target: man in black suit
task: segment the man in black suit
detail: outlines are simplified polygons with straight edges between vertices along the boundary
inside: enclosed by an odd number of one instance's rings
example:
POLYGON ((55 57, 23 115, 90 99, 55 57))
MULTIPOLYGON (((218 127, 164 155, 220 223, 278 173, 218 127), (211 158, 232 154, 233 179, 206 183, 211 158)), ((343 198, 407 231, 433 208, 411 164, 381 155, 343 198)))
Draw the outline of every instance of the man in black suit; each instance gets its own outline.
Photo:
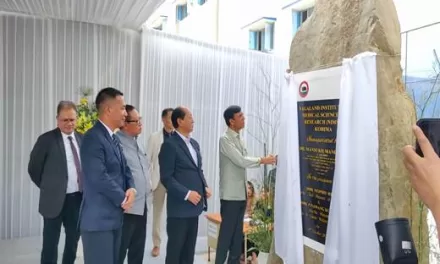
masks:
POLYGON ((75 262, 78 243, 80 234, 77 228, 80 207, 82 198, 80 176, 82 172, 79 155, 79 148, 81 145, 82 136, 74 131, 76 126, 77 112, 75 104, 69 101, 62 101, 58 104, 57 111, 57 128, 41 135, 34 146, 30 155, 30 160, 28 166, 28 172, 31 179, 40 190, 39 211, 44 218, 43 239, 43 246, 41 256, 41 264, 57 264, 59 238, 62 224, 64 227, 66 236, 62 264, 71 264, 75 262))
POLYGON ((194 261, 195 247, 197 238, 199 216, 202 212, 207 210, 207 200, 211 195, 211 191, 208 187, 202 169, 202 159, 199 144, 189 136, 193 129, 194 122, 191 111, 184 107, 178 107, 172 111, 171 119, 176 132, 169 139, 162 144, 159 155, 160 175, 161 181, 167 191, 167 230, 168 238, 165 264, 192 264, 194 261))

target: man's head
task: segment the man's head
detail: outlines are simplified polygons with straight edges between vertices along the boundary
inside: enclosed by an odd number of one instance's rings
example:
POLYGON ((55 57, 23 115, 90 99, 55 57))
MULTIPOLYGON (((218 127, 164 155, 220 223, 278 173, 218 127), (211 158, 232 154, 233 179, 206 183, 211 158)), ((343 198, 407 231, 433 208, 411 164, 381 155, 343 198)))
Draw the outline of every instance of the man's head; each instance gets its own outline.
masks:
POLYGON ((190 134, 193 130, 193 125, 194 123, 192 114, 188 108, 184 107, 178 107, 173 110, 173 111, 171 115, 171 120, 174 128, 180 132, 190 134))
POLYGON ((108 87, 101 90, 98 94, 95 101, 96 107, 99 113, 99 118, 107 125, 112 129, 115 129, 123 126, 125 119, 127 115, 125 108, 125 103, 123 93, 114 88, 108 87))
POLYGON ((121 130, 125 132, 127 134, 131 136, 136 137, 142 132, 142 125, 141 118, 139 114, 139 113, 134 106, 130 105, 126 105, 125 107, 127 114, 126 118, 125 119, 125 123, 123 127, 121 127, 121 130))
POLYGON ((73 102, 69 101, 60 101, 57 107, 57 126, 62 132, 66 134, 69 134, 73 133, 76 127, 77 115, 77 111, 76 106, 73 102))
POLYGON ((227 108, 224 112, 223 116, 227 126, 233 130, 238 131, 244 128, 245 124, 245 118, 240 106, 232 105, 227 108))
POLYGON ((171 121, 171 115, 173 111, 173 108, 167 108, 163 110, 161 115, 163 124, 165 129, 168 130, 173 130, 173 125, 171 121))

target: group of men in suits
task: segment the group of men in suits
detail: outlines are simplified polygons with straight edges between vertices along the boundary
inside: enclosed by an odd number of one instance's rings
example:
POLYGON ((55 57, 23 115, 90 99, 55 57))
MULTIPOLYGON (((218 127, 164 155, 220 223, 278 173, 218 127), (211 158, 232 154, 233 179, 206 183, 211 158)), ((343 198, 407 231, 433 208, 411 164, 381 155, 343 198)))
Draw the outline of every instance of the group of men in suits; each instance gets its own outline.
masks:
POLYGON ((122 264, 127 256, 129 264, 140 264, 143 260, 146 236, 147 200, 149 194, 153 189, 154 221, 153 237, 154 243, 153 256, 159 256, 160 240, 160 222, 166 193, 170 194, 167 205, 169 218, 167 228, 173 250, 167 252, 167 263, 192 263, 197 234, 198 216, 207 206, 206 200, 211 194, 203 174, 200 150, 196 141, 190 138, 193 126, 192 114, 187 108, 165 109, 162 115, 164 129, 149 138, 148 156, 136 140, 142 129, 141 117, 133 106, 125 104, 123 95, 119 90, 109 87, 101 90, 96 97, 95 103, 99 117, 95 125, 84 135, 75 132, 77 113, 76 105, 70 101, 61 101, 57 108, 57 128, 39 136, 31 152, 28 169, 31 179, 40 190, 40 198, 39 211, 44 218, 43 245, 41 256, 41 264, 57 263, 59 239, 62 225, 66 234, 62 264, 75 263, 79 238, 82 238, 85 263, 93 264, 97 263, 122 264), (188 190, 180 202, 178 198, 182 190, 188 190), (175 225, 179 226, 180 221, 186 228, 170 229, 175 225), (177 250, 176 246, 180 247, 185 250, 177 250), (168 175, 161 178, 161 174, 168 175), (191 253, 184 256, 184 252, 191 253), (163 153, 159 158, 159 152, 163 153))
POLYGON ((44 219, 43 236, 43 246, 41 257, 41 264, 57 263, 58 254, 57 249, 62 225, 64 226, 66 237, 62 263, 75 263, 78 242, 81 235, 84 248, 84 263, 123 263, 127 247, 130 251, 140 240, 141 256, 129 256, 135 261, 131 263, 142 263, 144 249, 145 237, 140 234, 136 237, 129 227, 136 226, 136 233, 142 233, 141 227, 146 224, 146 195, 148 191, 147 178, 147 159, 133 163, 134 158, 126 159, 127 155, 145 152, 137 150, 132 152, 126 146, 123 153, 123 145, 129 146, 140 132, 139 128, 131 125, 138 114, 133 108, 127 109, 122 92, 110 87, 100 90, 95 102, 100 120, 84 135, 75 132, 77 113, 75 103, 68 101, 61 101, 57 108, 57 128, 41 135, 31 151, 28 169, 30 177, 40 190, 39 210, 44 219), (121 129, 118 135, 114 132, 121 129), (129 109, 130 115, 126 115, 129 109))
MULTIPOLYGON (((99 118, 95 125, 84 135, 75 132, 77 113, 75 103, 68 101, 60 102, 57 109, 57 128, 41 135, 32 149, 28 169, 31 179, 40 189, 40 199, 39 210, 44 220, 42 257, 41 264, 57 263, 57 250, 62 224, 65 230, 66 238, 62 264, 75 263, 79 237, 82 237, 85 264, 105 263, 110 264, 122 264, 128 255, 128 264, 140 264, 143 260, 146 236, 147 200, 149 193, 153 191, 153 256, 160 255, 160 228, 162 211, 166 195, 168 241, 166 251, 166 264, 193 263, 197 237, 199 216, 208 206, 207 199, 213 194, 207 184, 202 167, 202 157, 198 142, 191 137, 195 120, 187 107, 165 108, 162 113, 163 129, 149 137, 146 154, 136 140, 142 130, 141 116, 133 106, 125 104, 123 95, 118 89, 108 87, 101 90, 95 100, 99 118)), ((220 191, 222 223, 220 229, 216 263, 224 263, 228 254, 228 263, 238 263, 241 251, 243 220, 246 204, 246 168, 257 167, 261 164, 274 164, 275 158, 271 155, 261 158, 249 157, 239 134, 244 125, 244 115, 239 106, 231 106, 223 112, 228 129, 220 139, 220 191)))

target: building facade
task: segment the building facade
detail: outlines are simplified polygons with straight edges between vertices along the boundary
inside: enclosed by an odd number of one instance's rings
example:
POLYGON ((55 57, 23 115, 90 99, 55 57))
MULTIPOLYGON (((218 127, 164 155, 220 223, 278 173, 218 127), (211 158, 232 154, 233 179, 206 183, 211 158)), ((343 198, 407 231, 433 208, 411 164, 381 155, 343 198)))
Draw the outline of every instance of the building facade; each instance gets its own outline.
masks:
POLYGON ((185 37, 216 44, 260 51, 288 58, 291 40, 299 28, 313 12, 315 0, 189 0, 169 0, 164 3, 150 18, 146 23, 147 27, 185 37))

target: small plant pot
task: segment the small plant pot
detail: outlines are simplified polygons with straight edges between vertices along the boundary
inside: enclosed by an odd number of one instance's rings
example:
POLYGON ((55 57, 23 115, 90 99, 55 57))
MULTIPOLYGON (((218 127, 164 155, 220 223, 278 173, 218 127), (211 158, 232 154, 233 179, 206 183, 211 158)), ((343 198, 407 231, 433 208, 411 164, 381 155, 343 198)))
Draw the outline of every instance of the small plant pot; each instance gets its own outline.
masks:
POLYGON ((258 264, 266 264, 268 260, 269 254, 270 253, 263 252, 259 252, 258 257, 258 264))

